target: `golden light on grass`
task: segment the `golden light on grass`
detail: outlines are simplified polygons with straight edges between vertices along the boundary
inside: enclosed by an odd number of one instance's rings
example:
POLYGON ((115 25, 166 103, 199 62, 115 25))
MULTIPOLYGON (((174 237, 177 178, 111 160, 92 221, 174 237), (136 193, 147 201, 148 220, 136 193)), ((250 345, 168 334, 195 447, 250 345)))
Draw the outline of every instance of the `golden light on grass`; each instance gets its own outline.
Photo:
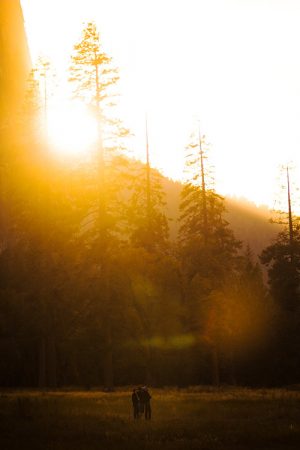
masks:
POLYGON ((87 156, 97 139, 97 124, 95 119, 93 116, 84 105, 70 102, 60 106, 60 107, 50 109, 48 116, 48 138, 52 147, 60 156, 67 157, 87 156))

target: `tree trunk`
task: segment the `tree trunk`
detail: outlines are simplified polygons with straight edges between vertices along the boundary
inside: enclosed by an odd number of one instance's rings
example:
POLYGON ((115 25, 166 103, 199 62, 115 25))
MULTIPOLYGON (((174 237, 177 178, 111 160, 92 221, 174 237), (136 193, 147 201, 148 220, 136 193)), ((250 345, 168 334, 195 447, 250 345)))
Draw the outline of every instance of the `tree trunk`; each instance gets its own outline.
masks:
POLYGON ((220 378, 219 361, 219 356, 217 346, 216 344, 213 344, 211 348, 211 355, 212 361, 211 359, 212 365, 212 384, 215 386, 219 386, 220 382, 220 378))
POLYGON ((233 348, 230 353, 229 370, 229 375, 230 383, 235 386, 237 383, 236 377, 235 362, 235 356, 233 348))
POLYGON ((105 390, 110 391, 112 391, 114 387, 113 372, 113 355, 112 344, 111 325, 109 320, 107 320, 107 322, 105 326, 105 338, 104 363, 104 384, 105 390))
POLYGON ((47 340, 47 383, 48 387, 55 388, 57 387, 57 363, 56 346, 55 337, 52 335, 50 335, 47 340))
POLYGON ((153 387, 154 382, 153 375, 152 366, 153 368, 153 363, 152 350, 149 344, 146 348, 146 370, 145 379, 146 385, 152 385, 153 387))
MULTIPOLYGON (((69 356, 70 357, 70 361, 71 375, 73 380, 72 384, 78 385, 80 382, 80 377, 78 369, 78 366, 77 353, 73 352, 71 352, 69 356)), ((64 381, 64 384, 66 384, 66 378, 64 381)))
POLYGON ((40 389, 44 389, 46 386, 46 341, 44 337, 42 337, 39 342, 39 354, 38 381, 38 385, 40 389))

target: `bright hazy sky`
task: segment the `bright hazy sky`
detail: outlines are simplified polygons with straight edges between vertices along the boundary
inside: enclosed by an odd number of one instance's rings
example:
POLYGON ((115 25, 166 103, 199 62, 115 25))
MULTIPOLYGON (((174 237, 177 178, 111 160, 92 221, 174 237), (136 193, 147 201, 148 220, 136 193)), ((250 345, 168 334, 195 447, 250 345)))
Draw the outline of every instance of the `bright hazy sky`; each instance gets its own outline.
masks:
MULTIPOLYGON (((120 69, 122 102, 125 120, 136 136, 133 145, 137 153, 144 152, 144 116, 148 112, 150 143, 152 162, 167 175, 180 178, 182 170, 183 150, 196 119, 200 119, 202 131, 211 144, 215 162, 217 187, 222 193, 246 197, 258 203, 273 205, 279 165, 292 160, 299 167, 300 161, 300 0, 21 0, 33 58, 40 53, 48 55, 60 71, 69 64, 69 56, 82 28, 82 22, 93 20, 98 24, 105 51, 113 57, 115 63, 120 69)), ((291 176, 300 179, 295 169, 291 176)))

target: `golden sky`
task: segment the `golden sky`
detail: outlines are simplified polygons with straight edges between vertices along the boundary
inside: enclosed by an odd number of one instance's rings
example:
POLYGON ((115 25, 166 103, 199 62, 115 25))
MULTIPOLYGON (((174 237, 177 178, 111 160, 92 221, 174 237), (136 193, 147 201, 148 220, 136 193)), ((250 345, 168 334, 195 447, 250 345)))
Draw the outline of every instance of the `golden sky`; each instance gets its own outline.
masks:
MULTIPOLYGON (((77 39, 84 21, 95 20, 99 27, 105 48, 120 69, 121 80, 120 87, 124 117, 136 136, 133 142, 136 154, 142 154, 144 138, 144 116, 148 112, 150 143, 153 164, 162 169, 165 174, 179 178, 182 170, 183 150, 195 119, 200 119, 202 129, 211 143, 216 167, 217 186, 222 193, 246 197, 256 202, 272 205, 277 191, 276 185, 279 165, 291 160, 300 167, 300 1, 296 0, 51 0, 22 0, 23 8, 33 59, 40 53, 48 55, 61 73, 67 68, 72 46, 77 39)), ((296 169, 291 176, 300 179, 296 169)))

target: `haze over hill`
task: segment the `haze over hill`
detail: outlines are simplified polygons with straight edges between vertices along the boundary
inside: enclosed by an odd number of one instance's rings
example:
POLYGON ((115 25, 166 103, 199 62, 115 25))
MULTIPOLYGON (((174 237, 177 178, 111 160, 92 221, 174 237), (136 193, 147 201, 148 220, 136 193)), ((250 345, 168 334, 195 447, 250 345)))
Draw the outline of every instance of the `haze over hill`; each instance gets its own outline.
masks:
MULTIPOLYGON (((269 245, 276 236, 281 228, 280 225, 270 223, 270 219, 272 215, 272 211, 265 206, 258 206, 254 203, 245 199, 226 197, 225 200, 226 210, 227 208, 226 217, 237 239, 243 241, 244 247, 249 246, 256 257, 260 254, 265 247, 269 245)), ((178 219, 179 217, 179 211, 180 193, 182 189, 182 183, 167 178, 163 178, 163 185, 166 193, 167 205, 167 213, 171 220, 170 223, 171 236, 174 240, 177 235, 179 227, 178 219)))

